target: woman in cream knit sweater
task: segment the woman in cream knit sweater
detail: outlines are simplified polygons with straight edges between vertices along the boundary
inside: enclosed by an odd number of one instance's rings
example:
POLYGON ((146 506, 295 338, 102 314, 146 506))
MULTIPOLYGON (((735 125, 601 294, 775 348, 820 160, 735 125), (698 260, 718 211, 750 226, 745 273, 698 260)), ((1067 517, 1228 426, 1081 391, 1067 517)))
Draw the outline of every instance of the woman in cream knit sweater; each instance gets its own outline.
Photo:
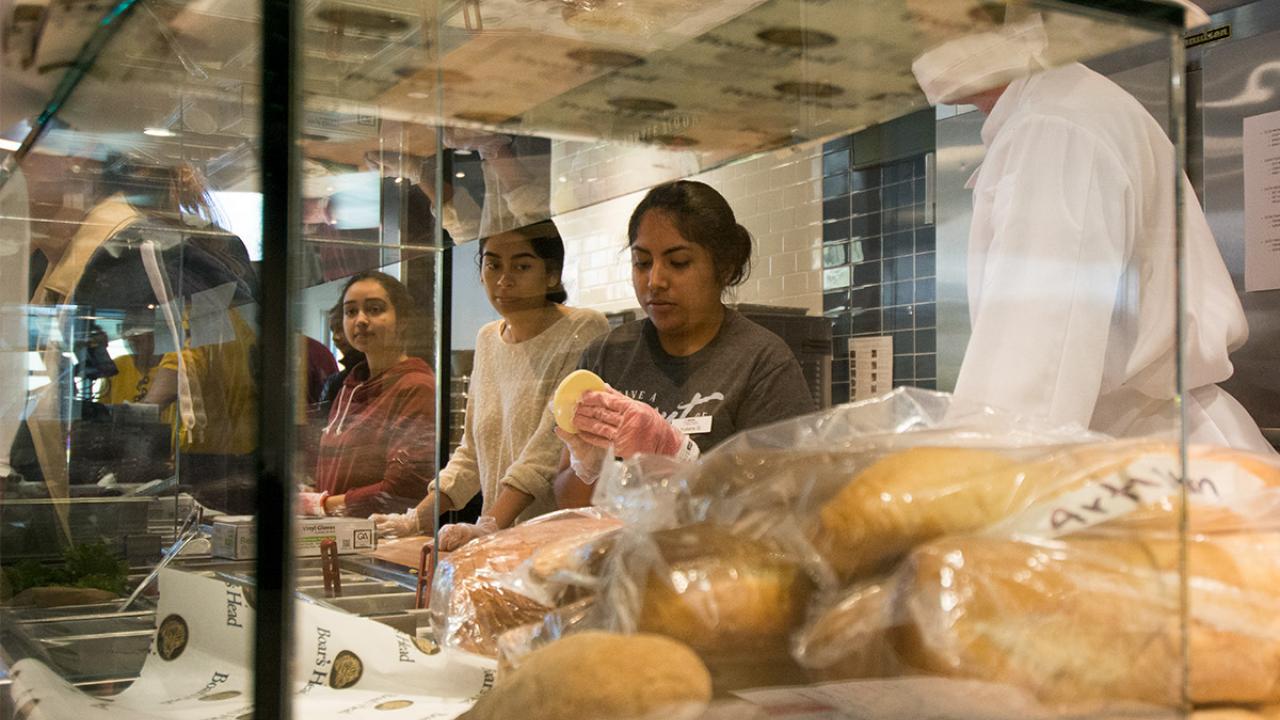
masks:
MULTIPOLYGON (((451 550, 472 539, 557 508, 552 485, 560 462, 561 444, 553 433, 554 421, 547 405, 561 379, 576 368, 585 346, 608 330, 607 320, 597 311, 563 306, 567 296, 560 281, 565 249, 554 224, 549 220, 480 241, 480 275, 490 302, 501 318, 484 326, 478 334, 461 444, 439 476, 440 512, 464 507, 478 491, 484 499, 478 523, 446 525, 440 533, 441 550, 451 550)), ((433 490, 416 508, 399 515, 374 515, 380 534, 403 536, 431 532, 436 501, 433 490)))

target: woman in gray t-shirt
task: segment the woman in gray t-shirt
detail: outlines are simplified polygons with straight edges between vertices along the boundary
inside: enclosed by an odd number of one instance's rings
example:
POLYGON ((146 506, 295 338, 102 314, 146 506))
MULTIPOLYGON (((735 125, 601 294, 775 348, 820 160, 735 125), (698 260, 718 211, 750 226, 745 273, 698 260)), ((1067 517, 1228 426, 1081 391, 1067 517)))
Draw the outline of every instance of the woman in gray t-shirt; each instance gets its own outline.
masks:
POLYGON ((578 434, 555 430, 567 446, 555 492, 561 508, 588 504, 607 447, 624 459, 640 452, 692 459, 738 431, 813 411, 815 407, 797 360, 780 338, 722 304, 724 291, 744 281, 749 271, 751 239, 723 197, 705 183, 680 180, 653 188, 632 213, 628 229, 634 290, 647 318, 623 325, 588 347, 579 366, 597 373, 611 387, 605 391, 584 393, 573 418, 578 434))

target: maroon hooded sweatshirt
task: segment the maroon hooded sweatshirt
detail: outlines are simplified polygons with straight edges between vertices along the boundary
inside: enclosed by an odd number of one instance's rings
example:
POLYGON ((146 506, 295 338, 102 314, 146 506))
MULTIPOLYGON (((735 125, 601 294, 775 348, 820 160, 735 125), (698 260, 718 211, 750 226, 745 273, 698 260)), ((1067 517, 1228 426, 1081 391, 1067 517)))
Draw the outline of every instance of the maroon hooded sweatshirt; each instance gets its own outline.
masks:
POLYGON ((435 430, 435 375, 422 359, 409 358, 371 378, 367 362, 360 363, 348 374, 331 408, 327 425, 321 436, 316 474, 316 488, 334 495, 344 494, 348 515, 364 517, 376 512, 400 512, 417 504, 426 494, 434 474, 435 430))

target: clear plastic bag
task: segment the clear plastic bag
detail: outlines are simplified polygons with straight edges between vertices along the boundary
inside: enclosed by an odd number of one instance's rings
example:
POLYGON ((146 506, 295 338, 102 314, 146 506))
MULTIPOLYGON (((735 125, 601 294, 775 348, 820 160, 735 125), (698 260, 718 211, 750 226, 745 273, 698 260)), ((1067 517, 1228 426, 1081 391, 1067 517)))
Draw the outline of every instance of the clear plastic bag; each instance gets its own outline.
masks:
POLYGON ((822 505, 815 535, 817 544, 852 584, 841 596, 816 603, 808 626, 794 637, 794 655, 818 680, 902 678, 909 692, 913 676, 930 675, 1007 687, 1011 693, 1029 692, 1045 713, 1111 711, 1124 704, 1176 709, 1181 701, 1183 619, 1185 610, 1190 699, 1199 704, 1280 702, 1280 465, 1275 459, 1222 448, 1191 446, 1184 480, 1178 446, 1163 441, 1139 439, 1004 449, 957 474, 957 462, 916 463, 922 453, 965 453, 970 449, 916 448, 883 456, 822 505), (1186 600, 1182 596, 1184 536, 1186 600))
POLYGON ((761 686, 797 685, 838 679, 844 689, 823 685, 823 702, 854 709, 871 695, 977 687, 997 697, 1017 698, 1028 717, 1066 712, 1171 712, 1182 667, 1177 640, 1183 606, 1179 593, 1183 497, 1188 501, 1193 698, 1202 703, 1275 703, 1268 681, 1280 677, 1279 608, 1280 558, 1280 465, 1273 459, 1217 448, 1191 447, 1185 483, 1177 444, 1166 438, 1113 440, 1076 428, 1049 427, 987 408, 956 408, 943 393, 905 390, 740 434, 690 466, 659 458, 637 458, 605 468, 595 502, 626 522, 580 577, 595 598, 568 622, 547 622, 511 637, 512 654, 585 628, 669 634, 691 644, 710 669, 717 694, 761 686))
MULTIPOLYGON (((1181 649, 1180 541, 1169 536, 1083 534, 1045 540, 1018 540, 986 535, 946 537, 916 548, 891 576, 858 584, 796 636, 795 657, 823 680, 929 675, 1002 684, 1029 691, 1050 710, 1074 711, 1127 702, 1175 708, 1180 704, 1183 667, 1181 649)), ((1280 696, 1280 533, 1199 534, 1187 542, 1189 697, 1195 703, 1275 703, 1280 696)))
POLYGON ((505 580, 514 570, 541 550, 547 550, 542 559, 549 563, 552 549, 569 554, 577 544, 587 544, 619 528, 619 521, 596 509, 559 511, 473 541, 440 560, 432 584, 430 608, 432 625, 438 642, 443 645, 491 657, 497 656, 497 638, 503 631, 538 621, 554 608, 510 589, 505 580))
POLYGON ((618 535, 601 569, 602 576, 590 622, 596 627, 622 633, 647 632, 677 638, 691 646, 708 666, 717 695, 748 687, 803 681, 803 673, 789 655, 789 637, 803 625, 809 602, 820 586, 801 555, 776 532, 753 533, 750 528, 705 522, 652 532, 624 531, 618 535))
POLYGON ((1060 443, 1082 439, 1079 430, 1034 430, 1034 425, 985 409, 953 413, 944 394, 903 390, 873 401, 846 406, 741 434, 693 465, 665 458, 643 457, 605 465, 595 499, 597 506, 626 522, 576 578, 562 577, 562 584, 530 583, 527 572, 515 572, 507 585, 546 602, 571 586, 589 589, 596 599, 573 623, 546 622, 510 635, 503 649, 515 662, 528 650, 569 632, 588 627, 619 632, 653 632, 677 637, 692 646, 709 666, 718 693, 756 686, 802 682, 808 679, 789 654, 790 636, 802 627, 811 600, 838 590, 830 556, 824 558, 814 530, 824 504, 883 456, 914 445, 955 443, 994 446, 1030 458, 1044 441, 1060 443))

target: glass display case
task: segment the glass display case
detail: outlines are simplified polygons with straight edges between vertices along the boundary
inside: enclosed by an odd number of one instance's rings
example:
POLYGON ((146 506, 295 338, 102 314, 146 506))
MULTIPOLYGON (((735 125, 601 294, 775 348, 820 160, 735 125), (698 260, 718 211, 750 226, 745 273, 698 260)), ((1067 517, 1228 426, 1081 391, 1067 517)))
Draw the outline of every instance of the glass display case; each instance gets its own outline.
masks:
POLYGON ((3 15, 0 339, 0 564, 0 718, 326 718, 579 717, 589 707, 601 717, 800 715, 811 717, 1180 715, 1196 707, 1280 705, 1269 648, 1277 642, 1264 502, 1280 471, 1217 384, 1244 324, 1215 292, 1221 258, 1200 243, 1203 221, 1183 177, 1182 6, 1163 2, 915 0, 437 0, 433 2, 234 0, 13 3, 3 15), (982 112, 986 160, 971 157, 972 224, 940 202, 935 119, 982 112), (1155 65, 1154 110, 1085 66, 1129 53, 1155 65), (938 372, 938 347, 965 348, 957 379, 938 372), (675 647, 629 645, 651 635, 676 639, 675 647), (962 247, 941 247, 943 227, 963 236, 962 247))

